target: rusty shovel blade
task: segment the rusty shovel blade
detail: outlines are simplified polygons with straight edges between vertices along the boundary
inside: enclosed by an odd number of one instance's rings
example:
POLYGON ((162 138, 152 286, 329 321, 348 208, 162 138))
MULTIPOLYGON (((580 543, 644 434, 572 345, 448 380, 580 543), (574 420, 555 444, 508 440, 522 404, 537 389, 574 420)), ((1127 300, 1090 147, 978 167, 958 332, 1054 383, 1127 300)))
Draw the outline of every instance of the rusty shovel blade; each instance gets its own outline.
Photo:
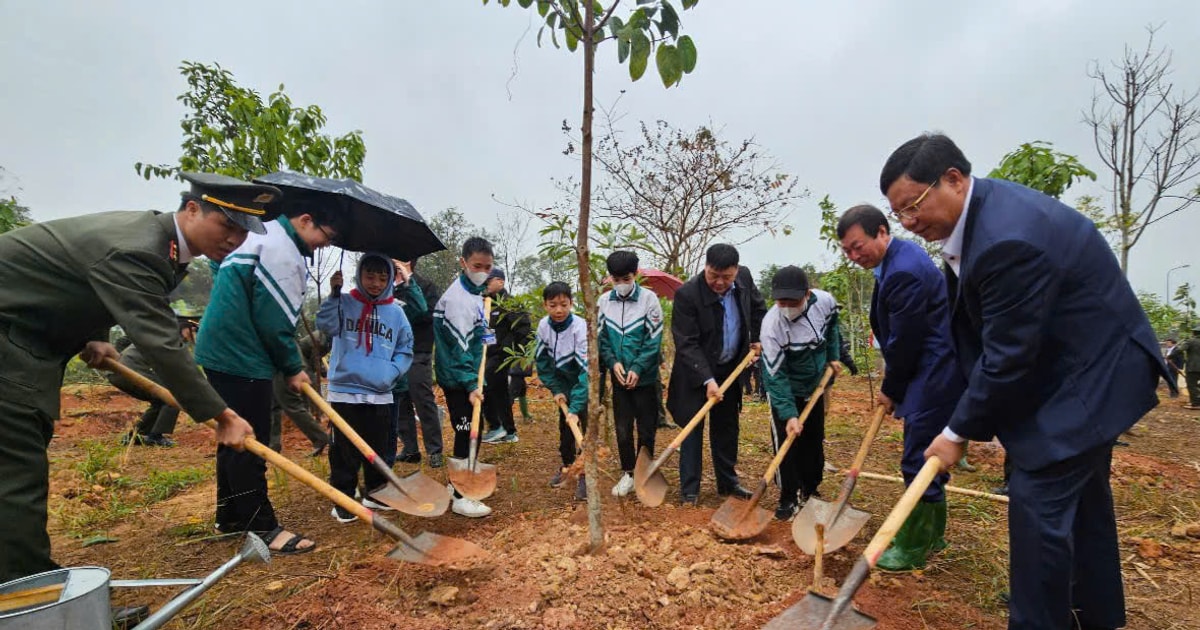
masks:
POLYGON ((450 503, 450 495, 444 485, 422 473, 418 472, 406 477, 399 478, 399 488, 388 482, 369 493, 370 498, 387 505, 406 514, 423 517, 436 517, 445 513, 450 503))
POLYGON ((710 521, 710 527, 721 539, 737 541, 751 539, 762 533, 773 518, 773 514, 767 510, 750 501, 730 496, 713 515, 710 521))
POLYGON ((657 507, 663 503, 668 489, 668 484, 662 473, 657 469, 651 470, 653 463, 647 449, 643 448, 639 450, 634 472, 634 485, 636 494, 640 502, 649 507, 657 507))
POLYGON ((814 592, 809 592, 801 600, 778 615, 763 626, 763 630, 865 630, 876 627, 877 620, 855 609, 851 606, 842 611, 831 623, 826 624, 827 618, 833 607, 833 600, 814 592))
POLYGON ((477 557, 483 557, 486 553, 481 547, 467 540, 423 532, 407 542, 401 541, 387 554, 392 559, 434 566, 453 566, 477 557))
POLYGON ((799 548, 810 556, 816 553, 816 540, 815 525, 825 524, 824 553, 828 554, 848 544, 862 529, 872 516, 868 513, 846 505, 835 521, 830 524, 829 519, 834 508, 833 504, 811 497, 793 521, 792 530, 793 538, 799 548))
POLYGON ((493 494, 497 485, 497 469, 495 465, 487 464, 476 461, 473 470, 468 459, 451 457, 446 459, 447 475, 458 493, 469 499, 480 501, 487 498, 493 494))

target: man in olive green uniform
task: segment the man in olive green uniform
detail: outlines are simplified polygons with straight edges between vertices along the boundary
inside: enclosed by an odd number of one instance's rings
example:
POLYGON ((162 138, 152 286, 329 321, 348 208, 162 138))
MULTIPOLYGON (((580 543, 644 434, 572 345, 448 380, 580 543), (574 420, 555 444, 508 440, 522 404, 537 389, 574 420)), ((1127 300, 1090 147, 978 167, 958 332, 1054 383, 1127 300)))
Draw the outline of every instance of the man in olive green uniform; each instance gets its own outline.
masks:
POLYGON ((99 367, 105 359, 119 359, 119 354, 107 340, 110 326, 119 323, 187 413, 197 420, 217 419, 217 442, 239 449, 253 428, 228 407, 202 377, 181 337, 167 296, 181 280, 192 256, 204 255, 218 261, 244 241, 248 229, 263 230, 259 218, 265 204, 281 195, 277 189, 215 175, 182 174, 193 185, 176 214, 152 212, 108 212, 36 224, 0 235, 0 437, 0 573, 0 583, 54 568, 47 531, 48 447, 59 410, 59 392, 66 363, 77 352, 92 367, 99 367))
POLYGON ((1200 409, 1200 324, 1192 329, 1193 334, 1192 338, 1182 344, 1186 359, 1184 367, 1185 380, 1189 396, 1189 403, 1185 408, 1192 409, 1200 409))
MULTIPOLYGON (((309 440, 313 448, 310 457, 318 457, 329 444, 329 436, 325 429, 312 413, 309 402, 305 395, 291 390, 284 375, 276 373, 273 379, 273 403, 271 413, 270 447, 277 452, 282 452, 282 416, 284 412, 309 440)), ((319 330, 315 330, 310 334, 305 334, 300 337, 297 343, 305 370, 314 386, 318 383, 317 374, 321 372, 321 359, 331 351, 331 342, 325 334, 319 330), (314 337, 320 343, 314 352, 314 337)))

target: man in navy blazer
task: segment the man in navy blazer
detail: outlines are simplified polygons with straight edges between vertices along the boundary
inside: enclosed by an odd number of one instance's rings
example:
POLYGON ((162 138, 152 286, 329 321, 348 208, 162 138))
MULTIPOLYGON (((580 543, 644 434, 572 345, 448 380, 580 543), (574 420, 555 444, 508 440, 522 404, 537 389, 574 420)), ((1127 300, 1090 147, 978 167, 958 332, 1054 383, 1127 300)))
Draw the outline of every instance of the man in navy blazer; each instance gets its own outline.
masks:
POLYGON ((880 187, 903 226, 928 241, 941 242, 951 308, 952 336, 967 386, 946 428, 925 452, 949 466, 960 459, 966 440, 985 441, 996 435, 1007 450, 1014 468, 1009 482, 1010 580, 1010 629, 1118 628, 1126 623, 1110 477, 1112 446, 1117 437, 1157 404, 1156 383, 1167 372, 1150 325, 1109 247, 1092 222, 1068 206, 1037 191, 1001 180, 971 178, 970 164, 956 145, 944 135, 925 134, 903 144, 890 155, 881 173, 880 187))
MULTIPOLYGON (((874 337, 878 340, 887 367, 876 401, 904 422, 904 447, 901 466, 906 483, 910 483, 925 462, 924 451, 946 426, 966 385, 955 359, 945 279, 924 249, 911 242, 891 237, 889 222, 882 211, 868 204, 847 209, 835 227, 845 255, 859 266, 874 270, 876 280, 871 302, 870 323, 874 337)), ((947 512, 943 487, 950 475, 942 473, 933 482, 876 565, 884 569, 898 571, 924 567, 929 553, 943 549, 947 512)))

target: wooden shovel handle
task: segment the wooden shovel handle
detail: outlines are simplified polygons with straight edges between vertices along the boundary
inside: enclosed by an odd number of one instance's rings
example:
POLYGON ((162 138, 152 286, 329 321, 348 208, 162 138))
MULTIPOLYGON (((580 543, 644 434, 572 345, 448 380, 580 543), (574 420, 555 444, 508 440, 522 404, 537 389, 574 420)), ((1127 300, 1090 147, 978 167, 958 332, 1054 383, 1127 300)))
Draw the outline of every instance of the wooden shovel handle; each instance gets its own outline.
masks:
MULTIPOLYGON (((816 402, 823 394, 829 381, 833 374, 833 367, 827 367, 817 387, 810 396, 807 403, 797 419, 802 429, 816 402)), ((789 433, 773 458, 762 478, 764 483, 769 483, 797 435, 789 433)))
MULTIPOLYGON (((478 443, 482 400, 478 399, 473 404, 469 436, 469 443, 468 464, 471 471, 475 470, 478 453, 478 443)), ((485 380, 488 344, 483 343, 477 377, 477 390, 482 397, 485 380)), ((489 326, 492 301, 491 297, 484 297, 483 318, 485 327, 489 326)))
MULTIPOLYGON (((1004 503, 1009 503, 1009 497, 1002 495, 949 485, 947 485, 942 488, 947 492, 982 498, 1004 503)), ((863 471, 858 474, 864 478, 878 480, 904 483, 903 477, 892 476, 863 471)))
MULTIPOLYGON (((381 531, 397 540, 415 548, 415 543, 412 538, 393 524, 382 518, 377 518, 373 511, 367 508, 285 457, 259 442, 254 437, 246 436, 244 443, 245 449, 276 466, 336 504, 381 531)), ((103 367, 119 373, 129 378, 148 392, 172 407, 179 408, 178 402, 169 391, 111 359, 105 359, 103 367)), ((208 420, 203 423, 216 431, 218 425, 214 420, 208 420)))
POLYGON ((861 470, 873 442, 881 425, 885 413, 883 405, 877 405, 874 415, 852 464, 851 469, 852 473, 861 470))
POLYGON ((869 566, 874 567, 879 557, 887 548, 930 484, 943 467, 940 459, 935 456, 927 459, 925 464, 893 508, 862 554, 869 566))
MULTIPOLYGON (((707 399, 705 403, 669 445, 663 455, 678 449, 686 438, 706 416, 713 406, 719 401, 719 397, 712 397, 707 399)), ((732 385, 746 368, 758 358, 758 353, 752 349, 735 368, 719 387, 718 393, 723 395, 732 385)))
POLYGON ((319 393, 308 384, 302 384, 302 391, 321 412, 325 414, 339 431, 352 442, 368 461, 372 461, 378 457, 371 447, 319 393))
POLYGON ((573 420, 566 404, 558 401, 558 406, 564 415, 565 421, 569 427, 573 434, 577 443, 577 450, 581 450, 584 439, 580 428, 577 422, 573 420))

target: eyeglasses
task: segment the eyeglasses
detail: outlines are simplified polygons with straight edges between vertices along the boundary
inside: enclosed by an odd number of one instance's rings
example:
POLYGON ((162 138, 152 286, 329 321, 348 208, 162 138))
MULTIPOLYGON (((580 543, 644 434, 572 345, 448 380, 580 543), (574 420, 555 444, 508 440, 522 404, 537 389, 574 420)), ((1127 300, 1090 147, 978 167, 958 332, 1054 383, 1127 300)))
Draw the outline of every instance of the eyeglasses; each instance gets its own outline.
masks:
POLYGON ((334 240, 334 236, 330 234, 325 227, 325 226, 318 223, 314 223, 318 229, 322 232, 326 239, 329 244, 333 244, 334 240))
POLYGON ((891 213, 893 217, 900 221, 911 219, 920 211, 920 205, 932 189, 937 186, 940 181, 940 177, 930 184, 917 199, 907 206, 898 210, 893 209, 891 213))

